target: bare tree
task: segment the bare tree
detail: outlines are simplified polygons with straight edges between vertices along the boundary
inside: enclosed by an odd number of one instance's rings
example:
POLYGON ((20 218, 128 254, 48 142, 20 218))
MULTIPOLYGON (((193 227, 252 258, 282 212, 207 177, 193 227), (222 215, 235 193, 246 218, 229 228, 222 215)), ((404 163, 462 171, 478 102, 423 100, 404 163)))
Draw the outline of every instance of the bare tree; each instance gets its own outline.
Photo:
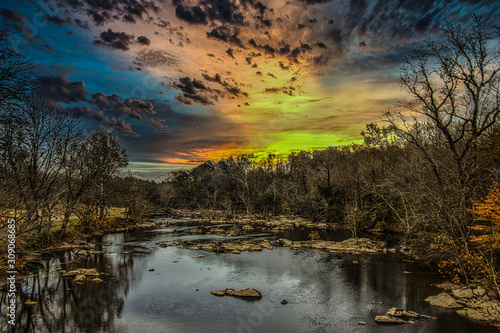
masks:
POLYGON ((477 143, 488 132, 496 122, 500 113, 500 56, 498 48, 494 50, 490 42, 492 35, 486 29, 479 18, 475 17, 473 25, 469 28, 457 26, 449 26, 444 29, 446 40, 442 43, 427 42, 426 48, 416 49, 412 56, 406 59, 402 69, 401 86, 412 95, 413 99, 399 103, 407 112, 388 111, 385 116, 395 129, 397 134, 419 148, 432 167, 439 182, 443 182, 443 172, 448 172, 439 167, 429 148, 428 140, 435 144, 441 141, 451 156, 460 186, 469 188, 472 196, 476 188, 476 174, 478 167, 477 143))
POLYGON ((12 107, 17 104, 22 103, 37 85, 37 81, 34 72, 36 66, 28 59, 14 48, 11 42, 10 34, 5 30, 1 30, 0 33, 0 117, 4 116, 7 109, 12 107))
POLYGON ((0 142, 1 166, 4 176, 11 179, 22 207, 19 211, 23 220, 25 229, 20 231, 40 230, 51 225, 52 221, 52 216, 62 185, 59 177, 72 144, 81 128, 79 121, 71 118, 65 110, 49 104, 44 99, 34 98, 15 108, 8 108, 5 116, 0 123, 0 142))

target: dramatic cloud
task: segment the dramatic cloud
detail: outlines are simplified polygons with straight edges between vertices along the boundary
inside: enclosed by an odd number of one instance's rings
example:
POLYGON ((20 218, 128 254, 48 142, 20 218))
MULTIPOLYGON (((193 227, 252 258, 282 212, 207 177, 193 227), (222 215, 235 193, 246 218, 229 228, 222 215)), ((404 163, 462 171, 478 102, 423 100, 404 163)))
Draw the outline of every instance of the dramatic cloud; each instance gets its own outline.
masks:
POLYGON ((220 26, 213 29, 209 32, 207 32, 207 37, 213 39, 218 40, 231 44, 244 48, 243 44, 241 40, 238 36, 239 32, 239 31, 238 27, 232 30, 228 27, 224 26, 220 26))
POLYGON ((190 77, 179 78, 179 82, 174 84, 174 87, 179 89, 183 92, 176 95, 175 99, 181 103, 188 105, 193 105, 191 104, 197 103, 205 105, 214 105, 213 101, 217 99, 217 94, 212 94, 213 90, 206 86, 202 82, 195 79, 193 81, 190 77))
POLYGON ((17 23, 21 23, 25 21, 25 17, 19 13, 17 11, 6 8, 2 8, 0 11, 0 14, 7 20, 17 23))
POLYGON ((114 32, 111 28, 106 31, 101 32, 100 36, 100 40, 94 40, 93 44, 97 46, 103 46, 108 47, 114 49, 125 51, 129 50, 129 45, 133 42, 134 36, 127 34, 123 32, 114 32))
POLYGON ((56 15, 47 15, 47 13, 44 17, 44 19, 48 22, 54 23, 60 26, 69 25, 70 25, 73 23, 73 19, 69 16, 65 17, 67 18, 62 18, 56 15))
POLYGON ((137 39, 138 43, 145 45, 149 45, 148 46, 151 44, 151 40, 144 36, 139 36, 137 39))
POLYGON ((227 156, 236 152, 282 153, 291 148, 307 149, 357 141, 365 123, 377 120, 381 111, 391 107, 394 100, 406 97, 398 86, 400 61, 425 39, 442 40, 441 27, 447 22, 465 27, 472 21, 471 12, 483 18, 485 27, 495 27, 500 10, 496 1, 372 0, 298 0, 282 1, 260 0, 21 0, 1 3, 0 20, 22 38, 19 50, 26 51, 40 64, 41 82, 48 99, 69 108, 92 126, 115 131, 135 154, 144 160, 197 161, 227 156), (36 31, 31 24, 34 13, 47 24, 36 31))
POLYGON ((43 90, 48 100, 55 103, 59 103, 60 102, 68 104, 80 102, 85 101, 88 93, 85 87, 85 85, 83 81, 70 82, 66 76, 49 77, 45 76, 40 78, 40 83, 43 90))
POLYGON ((118 120, 112 117, 111 118, 104 115, 103 111, 96 110, 88 106, 76 106, 70 109, 70 111, 75 118, 81 118, 89 120, 95 120, 106 129, 116 130, 124 135, 134 137, 139 137, 142 136, 132 130, 131 125, 123 120, 119 119, 118 120))

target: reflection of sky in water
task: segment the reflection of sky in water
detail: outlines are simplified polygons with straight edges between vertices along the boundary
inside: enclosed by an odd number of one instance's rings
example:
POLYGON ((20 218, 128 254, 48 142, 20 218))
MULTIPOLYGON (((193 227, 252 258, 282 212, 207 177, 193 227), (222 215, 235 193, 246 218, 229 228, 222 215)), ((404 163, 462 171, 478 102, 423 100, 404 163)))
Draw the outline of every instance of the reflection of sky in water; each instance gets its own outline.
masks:
MULTIPOLYGON (((92 257, 67 268, 94 267, 109 274, 101 277, 107 282, 101 285, 87 282, 83 285, 76 285, 73 280, 58 279, 54 274, 44 285, 44 311, 33 310, 45 319, 40 319, 32 332, 58 331, 75 332, 119 332, 123 333, 172 332, 397 332, 489 332, 495 331, 468 322, 454 314, 438 312, 423 301, 426 296, 439 292, 428 285, 439 280, 439 276, 425 272, 428 268, 402 262, 393 256, 366 257, 362 256, 335 256, 323 251, 282 248, 237 254, 218 254, 172 247, 161 248, 156 243, 161 240, 205 240, 225 238, 217 235, 193 235, 188 231, 176 235, 171 227, 161 230, 144 230, 126 234, 120 233, 104 236, 100 244, 105 254, 92 257), (394 306, 438 316, 439 320, 424 320, 413 325, 393 326, 382 326, 375 324, 373 317, 394 306), (238 289, 252 287, 263 293, 263 299, 251 301, 230 297, 211 296, 210 291, 231 288, 238 289), (286 305, 279 304, 282 299, 289 301, 286 305), (368 322, 366 326, 358 325, 359 321, 368 322), (152 253, 138 253, 147 249, 152 253), (53 312, 54 319, 46 314, 53 312), (403 274, 410 270, 415 274, 403 274), (201 253, 206 257, 197 258, 201 253)), ((4 322, 0 321, 0 327, 5 327, 4 322)))

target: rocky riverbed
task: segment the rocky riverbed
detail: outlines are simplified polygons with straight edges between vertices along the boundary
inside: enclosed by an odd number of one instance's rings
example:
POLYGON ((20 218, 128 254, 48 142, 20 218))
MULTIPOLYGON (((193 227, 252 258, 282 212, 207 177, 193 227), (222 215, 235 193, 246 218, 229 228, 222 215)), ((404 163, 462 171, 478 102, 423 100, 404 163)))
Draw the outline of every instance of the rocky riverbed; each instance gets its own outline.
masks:
POLYGON ((500 328, 500 304, 498 298, 498 293, 492 289, 488 291, 482 286, 473 286, 450 286, 447 291, 434 296, 427 297, 425 301, 438 308, 453 310, 459 315, 471 320, 479 322, 489 323, 500 328))
POLYGON ((385 242, 375 241, 363 238, 357 239, 348 239, 340 242, 315 240, 305 241, 292 241, 281 238, 276 241, 262 240, 241 240, 237 239, 233 240, 201 244, 191 241, 184 241, 171 243, 170 241, 161 241, 157 243, 160 247, 177 246, 188 249, 220 253, 224 252, 238 254, 244 251, 261 251, 265 249, 273 250, 273 247, 280 246, 289 247, 293 249, 298 249, 305 248, 325 250, 337 254, 381 254, 387 251, 385 242))

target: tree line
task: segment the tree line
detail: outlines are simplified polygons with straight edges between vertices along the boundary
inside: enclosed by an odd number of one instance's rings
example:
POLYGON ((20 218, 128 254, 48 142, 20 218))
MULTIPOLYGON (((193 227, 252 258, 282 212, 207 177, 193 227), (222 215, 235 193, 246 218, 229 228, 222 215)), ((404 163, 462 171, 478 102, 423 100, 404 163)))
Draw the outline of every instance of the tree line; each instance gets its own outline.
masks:
POLYGON ((298 215, 314 221, 323 221, 344 225, 352 230, 354 235, 359 228, 399 232, 414 249, 423 253, 433 249, 438 253, 443 270, 454 274, 455 279, 488 278, 495 282, 499 242, 500 220, 486 219, 485 207, 498 211, 500 205, 484 205, 484 202, 500 202, 495 190, 500 178, 500 55, 498 45, 499 29, 491 30, 483 25, 480 18, 474 16, 474 22, 470 27, 448 26, 443 29, 444 40, 440 43, 429 41, 415 49, 411 55, 404 59, 401 69, 400 84, 410 97, 382 115, 383 125, 371 122, 361 134, 365 144, 329 148, 322 150, 293 152, 286 156, 269 155, 264 158, 257 158, 252 154, 239 155, 215 162, 209 161, 188 171, 179 171, 169 174, 165 180, 171 190, 173 204, 178 207, 225 211, 229 214, 298 215))

